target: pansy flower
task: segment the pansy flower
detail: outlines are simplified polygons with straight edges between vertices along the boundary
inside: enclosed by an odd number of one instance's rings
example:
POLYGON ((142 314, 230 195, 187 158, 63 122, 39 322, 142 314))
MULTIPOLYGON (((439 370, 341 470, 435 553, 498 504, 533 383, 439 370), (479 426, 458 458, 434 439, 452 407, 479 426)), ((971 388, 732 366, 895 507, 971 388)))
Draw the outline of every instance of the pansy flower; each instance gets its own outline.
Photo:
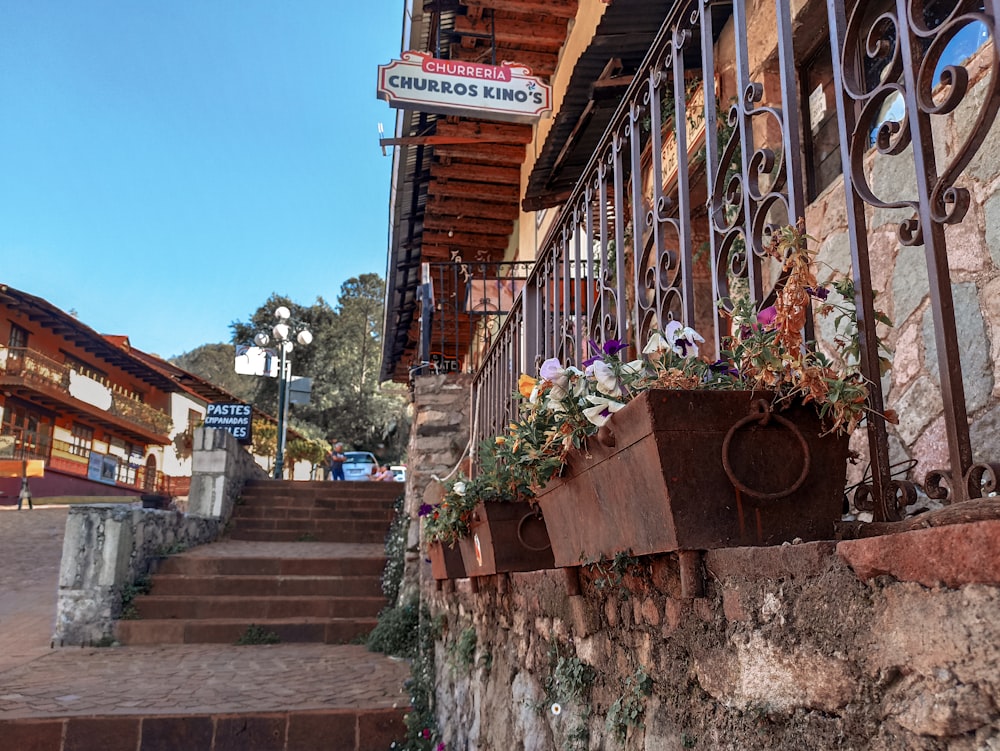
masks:
POLYGON ((675 321, 670 321, 664 329, 664 338, 670 343, 674 352, 682 357, 697 357, 699 353, 697 342, 705 342, 704 338, 693 329, 675 321))
POLYGON ((621 409, 626 404, 598 395, 588 395, 587 399, 593 406, 584 409, 583 412, 586 418, 593 424, 598 427, 603 426, 613 413, 621 409))
POLYGON ((424 517, 430 514, 434 511, 435 507, 433 505, 424 503, 420 505, 418 512, 418 517, 424 517))

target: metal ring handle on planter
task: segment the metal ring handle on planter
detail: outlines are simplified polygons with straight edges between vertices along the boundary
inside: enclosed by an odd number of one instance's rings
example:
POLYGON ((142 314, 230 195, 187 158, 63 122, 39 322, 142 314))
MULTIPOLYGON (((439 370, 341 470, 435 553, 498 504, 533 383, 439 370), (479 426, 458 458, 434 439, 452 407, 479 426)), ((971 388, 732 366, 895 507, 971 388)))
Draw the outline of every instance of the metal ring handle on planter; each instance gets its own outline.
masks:
POLYGON ((793 422, 773 411, 766 401, 759 399, 752 408, 751 413, 738 421, 730 428, 725 437, 722 449, 722 460, 724 471, 734 487, 746 495, 763 500, 776 500, 789 496, 801 487, 807 478, 811 467, 811 457, 808 445, 801 432, 793 422), (797 480, 788 489, 772 492, 764 492, 752 489, 739 480, 735 475, 730 462, 729 453, 731 441, 736 432, 743 427, 755 422, 762 426, 767 425, 771 418, 791 431, 797 439, 802 449, 803 459, 803 467, 797 480))
POLYGON ((533 511, 524 515, 519 522, 517 530, 517 536, 518 540, 523 547, 531 551, 537 552, 547 550, 551 548, 551 542, 541 547, 528 544, 523 535, 524 524, 533 517, 541 520, 542 518, 538 512, 533 511))

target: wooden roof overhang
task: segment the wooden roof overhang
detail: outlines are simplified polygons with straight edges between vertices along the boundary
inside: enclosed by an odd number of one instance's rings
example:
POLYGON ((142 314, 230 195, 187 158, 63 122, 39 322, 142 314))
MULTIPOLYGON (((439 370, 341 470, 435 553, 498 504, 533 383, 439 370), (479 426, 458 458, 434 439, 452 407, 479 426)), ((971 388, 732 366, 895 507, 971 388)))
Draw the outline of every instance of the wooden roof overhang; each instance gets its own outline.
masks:
MULTIPOLYGON (((573 187, 631 78, 648 49, 673 0, 617 0, 606 8, 595 36, 577 66, 542 153, 545 163, 536 163, 526 194, 522 195, 521 170, 534 126, 402 110, 397 112, 397 138, 385 140, 394 146, 386 304, 381 379, 408 382, 410 366, 416 362, 419 339, 419 292, 422 262, 496 262, 504 259, 522 207, 528 211, 555 205, 573 187)), ((536 76, 549 80, 554 73, 572 21, 577 15, 578 0, 429 0, 421 6, 418 0, 412 12, 409 48, 443 58, 492 64, 507 61, 528 65, 536 76)), ((455 351, 463 352, 472 342, 472 325, 446 325, 455 351)), ((435 289, 435 298, 461 296, 462 290, 435 289)))
POLYGON ((95 360, 109 364, 154 388, 169 393, 175 390, 173 381, 162 373, 142 362, 128 351, 79 321, 72 316, 43 299, 0 283, 0 302, 23 315, 29 320, 93 356, 95 360))

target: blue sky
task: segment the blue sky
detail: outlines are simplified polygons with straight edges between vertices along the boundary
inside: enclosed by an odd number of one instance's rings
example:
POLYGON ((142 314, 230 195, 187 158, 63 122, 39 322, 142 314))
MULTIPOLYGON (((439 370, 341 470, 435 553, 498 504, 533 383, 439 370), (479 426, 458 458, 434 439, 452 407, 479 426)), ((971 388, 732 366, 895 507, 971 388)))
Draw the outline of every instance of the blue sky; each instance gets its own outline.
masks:
POLYGON ((126 334, 139 349, 170 358, 203 344, 230 340, 229 323, 246 319, 273 291, 308 305, 321 296, 334 305, 342 282, 366 272, 385 276, 391 159, 378 146, 378 122, 392 134, 396 112, 375 97, 377 66, 399 55, 404 0, 291 0, 0 0, 0 282, 46 299, 104 334, 126 334))

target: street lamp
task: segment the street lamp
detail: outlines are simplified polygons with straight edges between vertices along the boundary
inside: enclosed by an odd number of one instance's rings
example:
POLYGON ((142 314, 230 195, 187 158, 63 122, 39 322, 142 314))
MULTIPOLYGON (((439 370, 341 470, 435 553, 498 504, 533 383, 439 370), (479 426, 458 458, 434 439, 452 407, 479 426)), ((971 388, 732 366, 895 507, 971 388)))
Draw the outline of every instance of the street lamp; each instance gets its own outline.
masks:
MULTIPOLYGON (((282 479, 286 439, 289 398, 289 382, 291 378, 291 363, 290 354, 294 346, 293 340, 304 347, 313 341, 313 336, 303 322, 292 319, 290 310, 284 306, 279 306, 274 313, 277 322, 271 330, 280 355, 279 362, 278 423, 278 439, 274 473, 274 479, 282 479)), ((253 341, 260 347, 266 347, 271 340, 266 332, 258 332, 253 341)))

